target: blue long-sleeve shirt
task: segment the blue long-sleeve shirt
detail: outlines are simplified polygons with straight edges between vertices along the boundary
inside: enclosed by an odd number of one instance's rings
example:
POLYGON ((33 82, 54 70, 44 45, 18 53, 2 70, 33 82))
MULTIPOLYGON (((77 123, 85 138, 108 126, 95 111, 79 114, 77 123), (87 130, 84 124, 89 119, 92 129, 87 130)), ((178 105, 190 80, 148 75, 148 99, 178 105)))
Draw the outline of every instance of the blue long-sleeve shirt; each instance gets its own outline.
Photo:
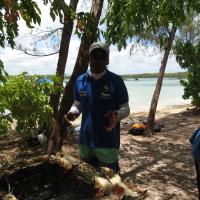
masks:
POLYGON ((192 135, 191 139, 190 137, 190 142, 192 145, 192 153, 195 158, 199 160, 200 160, 200 128, 196 129, 192 135))

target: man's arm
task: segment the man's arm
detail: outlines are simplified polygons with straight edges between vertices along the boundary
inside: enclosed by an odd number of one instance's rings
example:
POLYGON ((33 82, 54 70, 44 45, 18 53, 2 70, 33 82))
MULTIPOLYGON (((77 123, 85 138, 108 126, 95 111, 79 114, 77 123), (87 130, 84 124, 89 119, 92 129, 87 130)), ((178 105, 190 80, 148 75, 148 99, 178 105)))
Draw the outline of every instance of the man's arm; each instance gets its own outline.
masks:
POLYGON ((115 117, 117 117, 117 121, 119 121, 127 117, 128 117, 129 113, 130 115, 130 109, 128 101, 127 103, 120 105, 120 106, 119 110, 115 111, 117 112, 117 116, 115 117))
POLYGON ((70 121, 73 121, 80 115, 81 111, 81 103, 79 101, 75 100, 70 110, 67 115, 67 119, 70 121))
POLYGON ((110 111, 104 116, 107 117, 108 117, 109 121, 109 123, 107 127, 106 126, 106 131, 111 132, 112 130, 116 125, 119 121, 125 118, 130 114, 130 110, 129 105, 128 103, 124 103, 126 104, 122 104, 119 109, 120 110, 114 111, 110 111))

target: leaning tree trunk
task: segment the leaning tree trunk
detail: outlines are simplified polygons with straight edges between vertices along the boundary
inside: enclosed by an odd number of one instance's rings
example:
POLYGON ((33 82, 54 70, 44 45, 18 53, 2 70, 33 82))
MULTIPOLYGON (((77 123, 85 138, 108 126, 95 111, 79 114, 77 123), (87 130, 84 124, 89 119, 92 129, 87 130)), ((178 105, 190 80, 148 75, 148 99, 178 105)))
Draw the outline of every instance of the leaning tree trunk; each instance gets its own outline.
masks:
POLYGON ((73 95, 68 95, 73 93, 75 82, 76 80, 79 75, 84 73, 87 71, 89 62, 89 56, 88 54, 90 45, 97 39, 97 35, 96 33, 98 25, 102 10, 103 4, 103 0, 93 0, 92 5, 92 7, 90 12, 92 16, 93 16, 95 20, 95 24, 91 24, 91 30, 92 36, 90 33, 89 35, 85 34, 82 37, 76 62, 74 68, 73 72, 68 83, 66 84, 64 93, 61 103, 59 111, 60 113, 64 113, 68 112, 73 102, 73 95))
MULTIPOLYGON (((58 82, 54 82, 54 86, 57 87, 62 87, 63 83, 64 77, 65 68, 67 60, 69 47, 70 41, 71 36, 73 28, 73 20, 70 14, 65 14, 64 23, 61 39, 59 54, 58 62, 57 64, 56 75, 60 77, 60 80, 58 84, 58 82)), ((60 98, 61 94, 60 90, 55 93, 52 94, 50 98, 50 104, 53 109, 54 113, 54 117, 56 115, 58 108, 60 98)), ((76 11, 78 0, 70 0, 70 6, 72 9, 72 10, 76 11)))
POLYGON ((103 4, 103 0, 93 0, 91 10, 90 12, 92 17, 96 20, 91 22, 91 27, 90 34, 84 34, 81 40, 81 44, 80 45, 78 54, 74 69, 69 81, 66 85, 63 97, 61 101, 60 107, 58 111, 56 116, 54 128, 49 142, 48 151, 49 154, 54 153, 60 150, 62 145, 64 132, 66 125, 64 122, 64 114, 68 112, 73 103, 73 93, 75 82, 78 76, 81 74, 86 72, 88 68, 89 60, 89 56, 88 54, 90 45, 97 39, 97 33, 96 35, 98 25, 102 10, 103 4))
POLYGON ((151 136, 153 128, 155 117, 158 101, 162 85, 164 75, 168 59, 170 51, 172 47, 172 45, 176 31, 176 27, 173 26, 171 32, 170 32, 168 40, 166 45, 164 54, 160 69, 159 74, 157 81, 156 88, 155 88, 151 103, 151 104, 147 121, 147 136, 151 136))

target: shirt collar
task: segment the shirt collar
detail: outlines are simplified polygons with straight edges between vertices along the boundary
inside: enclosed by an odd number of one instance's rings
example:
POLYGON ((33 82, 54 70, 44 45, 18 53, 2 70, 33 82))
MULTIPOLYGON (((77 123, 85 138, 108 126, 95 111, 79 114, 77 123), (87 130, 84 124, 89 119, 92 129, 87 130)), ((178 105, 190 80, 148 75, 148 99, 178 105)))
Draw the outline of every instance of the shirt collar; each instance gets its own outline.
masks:
POLYGON ((98 80, 103 77, 103 76, 106 72, 106 70, 105 70, 102 72, 97 74, 92 72, 90 69, 88 72, 88 75, 94 79, 94 80, 98 80))

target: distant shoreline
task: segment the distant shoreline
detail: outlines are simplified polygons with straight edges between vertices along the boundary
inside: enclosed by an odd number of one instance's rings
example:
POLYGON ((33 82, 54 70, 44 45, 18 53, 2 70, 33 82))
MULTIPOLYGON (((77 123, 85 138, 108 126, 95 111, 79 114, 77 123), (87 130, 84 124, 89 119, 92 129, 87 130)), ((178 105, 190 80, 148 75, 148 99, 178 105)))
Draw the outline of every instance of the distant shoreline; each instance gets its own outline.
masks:
MULTIPOLYGON (((195 107, 190 104, 183 104, 179 105, 172 105, 167 107, 163 106, 164 107, 157 108, 156 113, 155 120, 157 120, 166 116, 177 113, 180 113, 189 109, 193 109, 195 107)), ((130 113, 130 114, 127 118, 122 121, 127 121, 127 119, 140 117, 142 116, 145 120, 148 116, 149 112, 149 110, 143 110, 139 111, 140 110, 133 112, 130 113)))
MULTIPOLYGON (((124 79, 132 79, 147 78, 157 78, 159 74, 157 73, 144 73, 142 74, 134 74, 126 75, 122 75, 120 76, 124 79)), ((187 72, 177 72, 173 73, 165 73, 164 76, 166 78, 172 78, 183 79, 187 78, 187 72)))
MULTIPOLYGON (((158 73, 144 73, 140 74, 129 74, 119 75, 124 79, 136 79, 136 80, 140 78, 156 78, 158 77, 158 73)), ((172 78, 183 79, 187 78, 187 72, 176 72, 172 73, 165 73, 164 76, 166 78, 172 78)), ((46 78, 50 78, 54 76, 55 75, 49 74, 43 75, 37 74, 37 76, 45 77, 46 78)), ((65 75, 65 78, 63 79, 69 79, 70 77, 69 75, 65 75)), ((14 77, 18 75, 10 75, 10 77, 14 77)), ((29 76, 34 76, 32 75, 26 75, 29 76)))
MULTIPOLYGON (((167 105, 158 105, 156 110, 158 111, 156 112, 160 112, 168 110, 170 113, 170 109, 171 111, 174 110, 176 108, 182 108, 193 107, 191 103, 187 102, 181 104, 167 105)), ((134 109, 135 108, 130 108, 131 113, 130 111, 131 116, 133 114, 144 113, 148 113, 150 108, 150 106, 147 106, 143 107, 137 107, 134 109)))

